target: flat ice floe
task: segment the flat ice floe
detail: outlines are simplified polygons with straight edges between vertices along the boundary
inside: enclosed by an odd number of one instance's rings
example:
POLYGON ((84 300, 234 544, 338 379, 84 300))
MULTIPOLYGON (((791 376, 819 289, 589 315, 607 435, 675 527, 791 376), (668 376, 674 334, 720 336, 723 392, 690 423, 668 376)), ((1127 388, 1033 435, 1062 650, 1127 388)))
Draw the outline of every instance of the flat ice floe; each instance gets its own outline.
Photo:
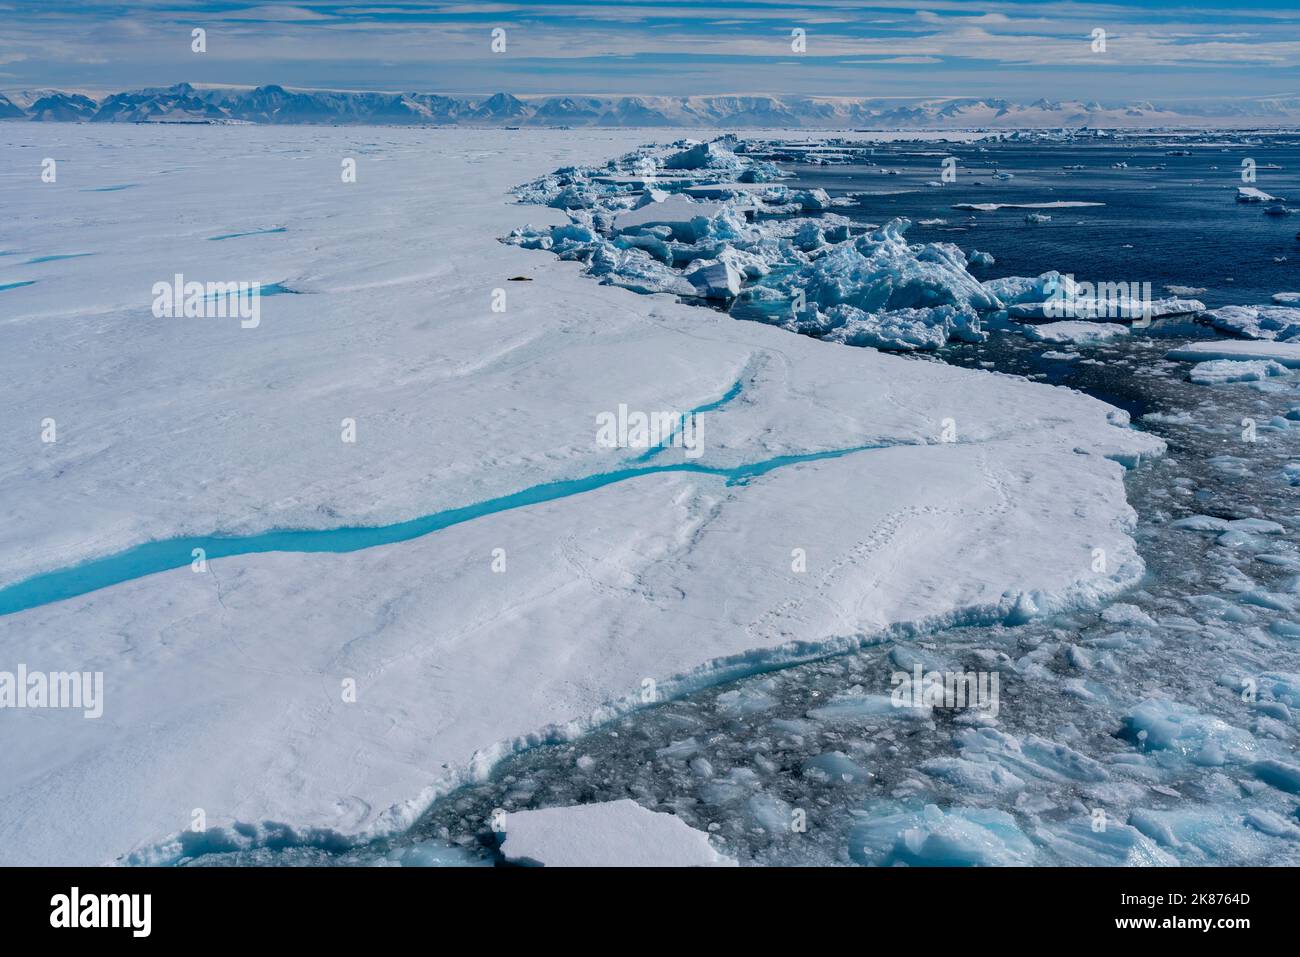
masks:
MULTIPOLYGON (((141 180, 130 192, 84 192, 69 173, 66 194, 8 186, 4 207, 44 221, 50 248, 87 249, 91 216, 96 256, 50 263, 39 286, 8 290, 0 338, 0 379, 14 428, 2 433, 0 582, 7 584, 157 540, 396 523, 555 482, 636 469, 640 452, 599 447, 594 417, 621 404, 640 410, 704 408, 702 471, 670 447, 650 461, 667 466, 477 518, 406 542, 344 553, 272 551, 188 565, 0 617, 0 660, 35 668, 105 672, 104 718, 56 710, 9 712, 0 763, 0 863, 158 861, 270 840, 329 846, 405 826, 434 796, 483 773, 512 749, 571 736, 616 712, 745 671, 943 625, 1007 620, 1100 602, 1141 577, 1119 463, 1161 452, 1161 441, 1128 428, 1125 414, 1078 393, 835 345, 584 279, 578 265, 497 241, 521 221, 508 189, 570 162, 594 163, 635 146, 643 133, 533 131, 523 152, 509 131, 27 127, 12 135, 85 157, 82 169, 141 180), (154 319, 149 289, 179 272, 200 280, 279 280, 298 293, 266 300, 256 330, 222 319, 154 319), (287 231, 211 242, 273 216, 287 231), (212 194, 220 183, 223 205, 179 215, 187 197, 212 194), (358 182, 339 184, 339 155, 358 156, 358 182), (56 419, 59 440, 44 444, 32 423, 56 419)), ((573 225, 559 207, 525 207, 546 229, 573 225)))
POLYGON ((1097 325, 1093 320, 1115 319, 1132 322, 1198 314, 1206 308, 1200 300, 1172 298, 1147 300, 1123 296, 1115 298, 1100 298, 1094 295, 1077 295, 1065 276, 1052 272, 1033 280, 1017 277, 991 281, 985 285, 1021 297, 1017 284, 1029 282, 1034 284, 1033 296, 1026 301, 1010 301, 1007 310, 1008 318, 1018 322, 1041 322, 1071 317, 1085 325, 1097 325), (1042 288, 1044 282, 1059 281, 1060 296, 1054 296, 1042 288))
POLYGON ((1300 368, 1300 342, 1243 341, 1225 340, 1217 340, 1190 343, 1185 346, 1172 350, 1167 354, 1169 359, 1197 362, 1212 360, 1260 361, 1270 361, 1291 368, 1300 368))
POLYGON ((620 213, 614 220, 614 229, 619 232, 630 232, 647 227, 663 226, 675 233, 695 236, 707 234, 708 223, 719 215, 726 207, 722 204, 693 200, 680 193, 668 195, 665 199, 620 213), (698 220, 698 230, 695 225, 698 220))
POLYGON ((1236 202, 1247 203, 1255 203, 1272 202, 1277 201, 1278 197, 1273 196, 1255 187, 1242 186, 1237 188, 1236 202))
POLYGON ((1104 206, 1104 203, 1087 201, 1047 201, 1035 203, 969 203, 953 204, 952 209, 986 212, 992 212, 1002 209, 1060 209, 1104 206))
POLYGON ((1083 344, 1101 342, 1130 334, 1127 326, 1114 323, 1102 323, 1083 321, 1058 321, 1025 327, 1025 335, 1032 340, 1053 343, 1070 343, 1083 344))
POLYGON ((621 801, 515 812, 507 815, 503 827, 505 838, 501 851, 508 861, 556 867, 657 867, 732 866, 736 863, 713 849, 706 834, 693 829, 671 814, 653 812, 627 799, 621 801))
POLYGON ((1287 368, 1280 363, 1265 359, 1244 359, 1240 355, 1225 359, 1217 359, 1197 363, 1188 374, 1192 382, 1210 385, 1243 382, 1254 382, 1287 375, 1287 368))
POLYGON ((1300 342, 1300 308, 1290 305, 1273 305, 1243 306, 1235 305, 1217 308, 1206 313, 1205 317, 1214 327, 1222 331, 1251 339, 1270 340, 1285 342, 1300 342))

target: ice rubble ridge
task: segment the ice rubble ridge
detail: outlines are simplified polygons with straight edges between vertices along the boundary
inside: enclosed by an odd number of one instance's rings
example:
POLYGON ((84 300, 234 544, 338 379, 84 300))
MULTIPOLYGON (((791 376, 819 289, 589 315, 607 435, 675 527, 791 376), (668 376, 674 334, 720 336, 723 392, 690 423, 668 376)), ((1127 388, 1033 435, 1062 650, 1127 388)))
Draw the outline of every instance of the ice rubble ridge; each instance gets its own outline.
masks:
MULTIPOLYGON (((910 243, 904 238, 911 221, 899 217, 881 226, 860 225, 831 210, 855 204, 852 195, 832 200, 823 189, 793 189, 779 182, 786 174, 775 164, 748 154, 750 146, 730 135, 706 142, 680 140, 666 147, 645 146, 601 166, 566 167, 515 189, 518 200, 564 210, 571 222, 557 226, 526 226, 512 231, 504 241, 525 248, 550 250, 562 259, 583 262, 589 276, 643 293, 663 293, 741 305, 733 313, 831 341, 896 350, 938 349, 951 340, 984 342, 988 330, 1043 315, 1042 305, 1072 281, 1054 270, 1035 278, 1011 277, 982 282, 970 273, 968 255, 952 243, 910 243)), ((1151 305, 1154 316, 1201 312, 1205 306, 1194 300, 1162 300, 1151 305)))

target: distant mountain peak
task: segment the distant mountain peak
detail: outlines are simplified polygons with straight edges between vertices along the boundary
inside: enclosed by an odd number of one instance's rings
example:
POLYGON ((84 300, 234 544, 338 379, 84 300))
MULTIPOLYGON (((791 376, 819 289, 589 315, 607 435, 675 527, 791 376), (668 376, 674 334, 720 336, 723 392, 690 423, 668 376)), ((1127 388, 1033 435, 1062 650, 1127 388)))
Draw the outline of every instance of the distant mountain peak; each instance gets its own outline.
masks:
POLYGON ((297 90, 270 83, 254 87, 197 87, 186 81, 167 86, 91 96, 83 92, 51 90, 13 91, 0 97, 0 119, 77 122, 248 122, 278 124, 592 126, 732 128, 883 129, 1000 129, 1090 127, 1295 125, 1300 122, 1300 97, 1276 96, 1222 105, 1185 106, 1173 111, 1146 101, 1105 106, 1097 101, 1054 101, 1044 97, 1026 105, 998 97, 890 99, 729 94, 685 96, 556 94, 517 96, 504 90, 480 97, 411 92, 297 90))

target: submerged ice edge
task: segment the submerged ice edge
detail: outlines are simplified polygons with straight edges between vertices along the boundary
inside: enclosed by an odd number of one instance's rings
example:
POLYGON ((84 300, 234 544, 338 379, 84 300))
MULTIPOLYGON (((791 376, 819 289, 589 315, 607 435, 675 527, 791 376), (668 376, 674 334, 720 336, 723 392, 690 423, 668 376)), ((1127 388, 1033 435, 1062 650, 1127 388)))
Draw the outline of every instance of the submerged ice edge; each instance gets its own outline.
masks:
MULTIPOLYGON (((888 644, 912 643, 948 630, 1020 623, 1028 594, 1005 594, 998 602, 969 606, 907 622, 898 622, 872 632, 837 636, 820 641, 793 640, 711 660, 657 683, 655 701, 646 703, 638 692, 608 701, 585 715, 504 740, 476 750, 468 762, 410 799, 387 808, 371 825, 352 833, 318 825, 293 826, 280 822, 230 822, 228 826, 210 825, 203 833, 184 829, 155 842, 145 841, 108 863, 121 866, 175 866, 203 856, 265 849, 280 850, 310 848, 341 854, 400 836, 416 825, 433 804, 465 786, 486 780, 502 761, 538 747, 575 741, 594 729, 638 711, 659 707, 706 689, 759 674, 777 671, 888 644)), ((1036 617, 1050 618, 1075 612, 1092 611, 1138 584, 1146 573, 1145 562, 1136 555, 1108 577, 1087 583, 1077 582, 1048 601, 1037 595, 1036 617)))

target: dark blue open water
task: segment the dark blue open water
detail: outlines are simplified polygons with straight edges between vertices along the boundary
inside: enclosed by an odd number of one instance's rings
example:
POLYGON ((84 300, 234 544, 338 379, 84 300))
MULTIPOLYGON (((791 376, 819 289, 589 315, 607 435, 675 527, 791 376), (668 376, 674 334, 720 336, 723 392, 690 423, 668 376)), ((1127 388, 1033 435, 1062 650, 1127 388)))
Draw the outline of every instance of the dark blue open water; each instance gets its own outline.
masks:
POLYGON ((1157 297, 1170 284, 1206 289, 1196 296, 1209 306, 1268 303, 1272 293, 1300 289, 1300 215, 1266 216, 1263 204, 1236 203, 1237 186, 1252 185, 1300 209, 1300 137, 1255 145, 1203 145, 1174 140, 1164 145, 1002 143, 988 146, 950 144, 881 146, 873 149, 874 166, 793 166, 797 187, 822 187, 833 196, 868 191, 857 207, 834 210, 862 222, 882 223, 901 215, 914 221, 907 237, 916 242, 946 241, 993 254, 996 265, 971 270, 983 279, 1014 275, 1035 276, 1055 268, 1081 281, 1150 282, 1157 297), (1049 223, 1027 224, 1025 208, 976 213, 951 208, 960 203, 1038 203, 1055 201, 1098 202, 1105 206, 1037 210, 1052 217, 1049 223), (936 188, 924 184, 941 180, 943 158, 957 157, 956 181, 936 188), (1256 161, 1256 181, 1248 184, 1241 179, 1243 159, 1256 161), (993 177, 997 170, 1014 175, 1009 181, 993 177), (945 225, 919 225, 931 219, 946 219, 945 225), (1166 155, 1186 149, 1192 156, 1166 155))

